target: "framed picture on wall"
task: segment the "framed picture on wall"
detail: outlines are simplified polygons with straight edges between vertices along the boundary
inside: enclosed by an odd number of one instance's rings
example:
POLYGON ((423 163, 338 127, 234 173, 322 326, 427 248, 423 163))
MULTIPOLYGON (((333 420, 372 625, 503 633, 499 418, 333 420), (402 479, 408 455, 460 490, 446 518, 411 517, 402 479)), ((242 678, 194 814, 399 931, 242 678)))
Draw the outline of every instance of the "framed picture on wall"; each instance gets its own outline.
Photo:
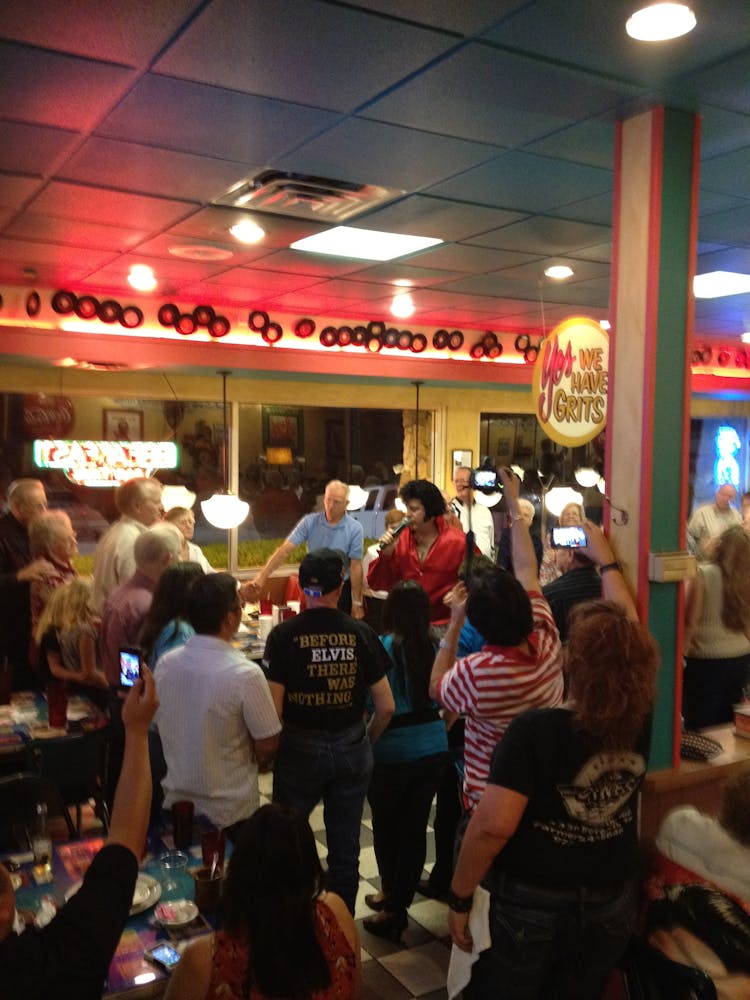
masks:
POLYGON ((274 447, 290 447, 294 453, 302 451, 304 447, 303 433, 304 429, 302 410, 298 408, 263 406, 262 412, 263 448, 274 447))
POLYGON ((452 450, 452 470, 454 473, 457 468, 464 467, 473 468, 473 450, 471 449, 452 450))
POLYGON ((137 410, 113 409, 103 409, 103 436, 104 440, 121 441, 143 441, 143 411, 137 410))

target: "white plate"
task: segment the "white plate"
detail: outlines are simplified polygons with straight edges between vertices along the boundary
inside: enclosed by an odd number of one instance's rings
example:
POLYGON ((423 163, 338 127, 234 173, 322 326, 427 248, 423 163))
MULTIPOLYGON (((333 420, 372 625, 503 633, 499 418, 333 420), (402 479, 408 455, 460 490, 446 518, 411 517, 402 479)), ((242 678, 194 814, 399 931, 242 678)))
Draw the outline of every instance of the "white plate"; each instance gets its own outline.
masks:
POLYGON ((195 919, 199 912, 195 902, 185 899, 169 900, 160 904, 155 911, 156 919, 166 928, 180 928, 185 926, 195 919))
POLYGON ((129 913, 132 916, 140 913, 144 911, 157 903, 161 896, 162 890, 160 882, 155 878, 144 873, 139 873, 136 882, 133 899, 129 913))
MULTIPOLYGON (((162 888, 158 880, 144 873, 139 873, 136 881, 133 898, 129 912, 130 916, 139 914, 157 903, 161 896, 162 888)), ((83 881, 78 881, 68 889, 64 896, 67 902, 81 887, 83 881)))

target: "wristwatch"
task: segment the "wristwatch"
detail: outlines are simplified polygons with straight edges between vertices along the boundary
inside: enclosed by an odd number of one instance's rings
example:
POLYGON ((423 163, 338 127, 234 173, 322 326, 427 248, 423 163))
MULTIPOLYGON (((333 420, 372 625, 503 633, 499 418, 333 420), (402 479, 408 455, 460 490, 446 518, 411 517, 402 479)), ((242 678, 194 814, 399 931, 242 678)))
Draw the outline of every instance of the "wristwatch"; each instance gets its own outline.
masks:
POLYGON ((615 561, 599 566, 600 576, 611 570, 616 570, 621 572, 622 570, 621 564, 617 561, 615 561))
POLYGON ((449 889, 447 899, 448 907, 456 913, 470 913, 473 901, 473 893, 468 896, 459 896, 449 889))

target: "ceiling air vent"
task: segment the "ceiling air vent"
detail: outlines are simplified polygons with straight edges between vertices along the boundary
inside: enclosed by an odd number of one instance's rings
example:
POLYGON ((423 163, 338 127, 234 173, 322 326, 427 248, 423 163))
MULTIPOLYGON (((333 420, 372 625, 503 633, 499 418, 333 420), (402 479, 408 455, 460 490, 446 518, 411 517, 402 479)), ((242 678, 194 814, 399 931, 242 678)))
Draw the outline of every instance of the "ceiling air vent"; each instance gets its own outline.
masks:
POLYGON ((242 181, 214 203, 298 218, 339 223, 393 200, 406 193, 399 189, 389 189, 373 185, 359 184, 268 169, 249 180, 242 181))

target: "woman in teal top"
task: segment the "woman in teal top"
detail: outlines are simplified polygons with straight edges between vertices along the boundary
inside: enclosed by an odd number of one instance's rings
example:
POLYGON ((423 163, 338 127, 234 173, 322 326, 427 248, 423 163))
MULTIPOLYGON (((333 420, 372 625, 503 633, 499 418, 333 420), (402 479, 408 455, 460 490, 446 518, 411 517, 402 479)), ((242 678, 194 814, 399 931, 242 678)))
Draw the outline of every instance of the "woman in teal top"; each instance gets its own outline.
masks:
POLYGON ((426 831, 431 803, 447 759, 447 734, 436 704, 428 696, 429 678, 437 646, 430 630, 429 597, 416 581, 401 581, 389 593, 384 610, 384 624, 387 632, 382 641, 393 663, 387 675, 395 701, 395 713, 388 727, 373 746, 374 767, 368 795, 372 813, 374 846, 382 883, 382 892, 366 896, 366 902, 377 914, 363 922, 368 932, 397 941, 407 924, 407 908, 411 903, 423 868, 426 851, 426 831))

